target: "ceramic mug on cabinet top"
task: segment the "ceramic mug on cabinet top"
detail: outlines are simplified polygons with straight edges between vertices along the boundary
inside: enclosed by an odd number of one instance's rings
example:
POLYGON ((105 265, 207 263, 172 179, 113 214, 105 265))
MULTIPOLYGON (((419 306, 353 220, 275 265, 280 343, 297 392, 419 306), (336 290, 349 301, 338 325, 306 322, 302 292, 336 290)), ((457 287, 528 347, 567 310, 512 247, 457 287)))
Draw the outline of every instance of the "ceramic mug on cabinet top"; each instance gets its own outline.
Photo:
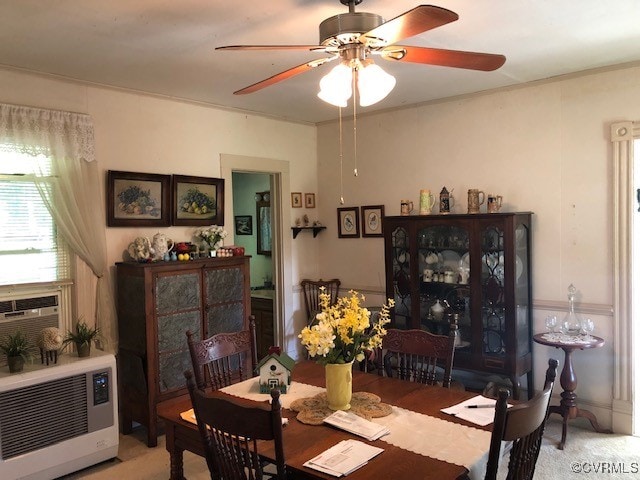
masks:
POLYGON ((414 206, 413 202, 409 200, 401 200, 401 215, 410 215, 412 211, 413 213, 414 206))
POLYGON ((495 213, 499 212, 499 211, 502 206, 502 201, 503 197, 499 195, 488 194, 487 207, 487 212, 490 213, 495 213))

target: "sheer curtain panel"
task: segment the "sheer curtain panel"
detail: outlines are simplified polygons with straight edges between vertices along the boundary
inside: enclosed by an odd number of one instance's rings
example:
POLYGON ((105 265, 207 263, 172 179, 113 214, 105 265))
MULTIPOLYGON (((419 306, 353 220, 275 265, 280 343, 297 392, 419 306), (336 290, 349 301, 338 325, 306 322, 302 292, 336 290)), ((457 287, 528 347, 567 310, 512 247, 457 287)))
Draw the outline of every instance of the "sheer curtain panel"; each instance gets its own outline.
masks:
POLYGON ((101 183, 94 150, 94 131, 91 119, 88 115, 4 104, 0 104, 0 143, 10 144, 13 148, 36 157, 41 153, 51 158, 53 179, 44 182, 44 167, 34 162, 34 173, 39 191, 56 224, 59 231, 74 253, 88 265, 97 279, 96 300, 96 326, 100 327, 106 350, 117 351, 117 339, 115 305, 107 262, 104 217, 104 203, 100 197, 101 183))

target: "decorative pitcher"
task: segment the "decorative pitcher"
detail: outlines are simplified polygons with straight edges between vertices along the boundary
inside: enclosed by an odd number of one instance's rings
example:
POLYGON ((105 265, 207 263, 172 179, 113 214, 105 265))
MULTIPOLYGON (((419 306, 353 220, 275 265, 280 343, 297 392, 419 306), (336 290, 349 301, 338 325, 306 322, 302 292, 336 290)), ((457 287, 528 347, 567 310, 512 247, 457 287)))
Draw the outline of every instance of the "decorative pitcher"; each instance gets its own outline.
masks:
POLYGON ((420 198, 419 215, 426 215, 430 214, 435 203, 434 197, 428 189, 420 190, 420 198))
POLYGON ((154 251, 154 260, 159 261, 164 260, 166 255, 170 253, 174 247, 174 242, 170 239, 163 233, 158 233, 154 235, 152 243, 152 247, 154 251))

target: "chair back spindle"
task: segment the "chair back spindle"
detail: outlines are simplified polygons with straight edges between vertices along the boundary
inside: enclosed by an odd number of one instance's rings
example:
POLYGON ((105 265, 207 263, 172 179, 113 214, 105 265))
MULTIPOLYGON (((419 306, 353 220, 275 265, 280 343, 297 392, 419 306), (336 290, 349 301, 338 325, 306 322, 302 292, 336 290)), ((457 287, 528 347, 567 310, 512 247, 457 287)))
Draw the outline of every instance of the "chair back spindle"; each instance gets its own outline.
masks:
POLYGON ((507 479, 532 480, 539 453, 553 387, 556 375, 558 363, 556 359, 549 359, 545 379, 544 390, 530 400, 508 408, 507 403, 509 393, 507 389, 500 389, 496 403, 494 421, 485 480, 495 480, 498 470, 502 441, 513 441, 509 461, 507 479))
POLYGON ((455 347, 455 329, 452 328, 449 335, 437 335, 421 330, 409 330, 389 329, 383 338, 382 351, 377 353, 376 357, 379 361, 378 370, 379 374, 430 385, 434 385, 442 382, 442 387, 449 388, 451 384, 451 376, 455 347))
POLYGON ((190 330, 186 332, 188 346, 192 362, 192 366, 197 386, 201 389, 208 387, 216 390, 254 376, 257 364, 257 358, 255 336, 255 319, 251 315, 249 329, 237 332, 216 334, 205 340, 198 340, 190 330))

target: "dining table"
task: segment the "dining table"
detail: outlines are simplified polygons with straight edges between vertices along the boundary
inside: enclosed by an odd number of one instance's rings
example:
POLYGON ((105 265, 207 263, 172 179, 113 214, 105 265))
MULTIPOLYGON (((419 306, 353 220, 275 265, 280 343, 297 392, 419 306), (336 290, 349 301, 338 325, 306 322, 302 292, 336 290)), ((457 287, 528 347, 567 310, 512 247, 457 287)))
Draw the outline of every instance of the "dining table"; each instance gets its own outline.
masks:
MULTIPOLYGON (((328 479, 333 477, 302 465, 343 440, 356 439, 383 449, 382 453, 348 475, 352 480, 391 478, 395 480, 440 479, 483 479, 490 442, 492 424, 481 426, 442 412, 442 408, 447 408, 474 397, 476 393, 384 377, 375 373, 353 371, 353 391, 374 394, 380 397, 381 401, 392 406, 393 413, 387 418, 376 418, 375 422, 388 422, 391 433, 375 441, 370 441, 326 424, 320 425, 305 424, 296 419, 297 413, 287 407, 294 398, 291 394, 294 390, 308 392, 324 391, 325 371, 323 366, 311 361, 304 361, 295 365, 292 374, 292 385, 290 391, 280 396, 284 416, 289 419, 283 430, 284 451, 288 472, 296 479, 328 479)), ((165 427, 166 448, 170 456, 170 480, 184 480, 183 454, 185 450, 203 457, 204 453, 197 425, 182 419, 180 414, 192 408, 189 395, 168 399, 158 405, 158 414, 165 427)), ((274 460, 273 442, 259 442, 259 453, 266 460, 274 460)), ((239 393, 242 389, 240 385, 221 390, 225 395, 257 398, 239 393)), ((258 381, 257 377, 244 382, 249 386, 258 381)), ((264 393, 262 398, 268 401, 269 395, 264 393)))

